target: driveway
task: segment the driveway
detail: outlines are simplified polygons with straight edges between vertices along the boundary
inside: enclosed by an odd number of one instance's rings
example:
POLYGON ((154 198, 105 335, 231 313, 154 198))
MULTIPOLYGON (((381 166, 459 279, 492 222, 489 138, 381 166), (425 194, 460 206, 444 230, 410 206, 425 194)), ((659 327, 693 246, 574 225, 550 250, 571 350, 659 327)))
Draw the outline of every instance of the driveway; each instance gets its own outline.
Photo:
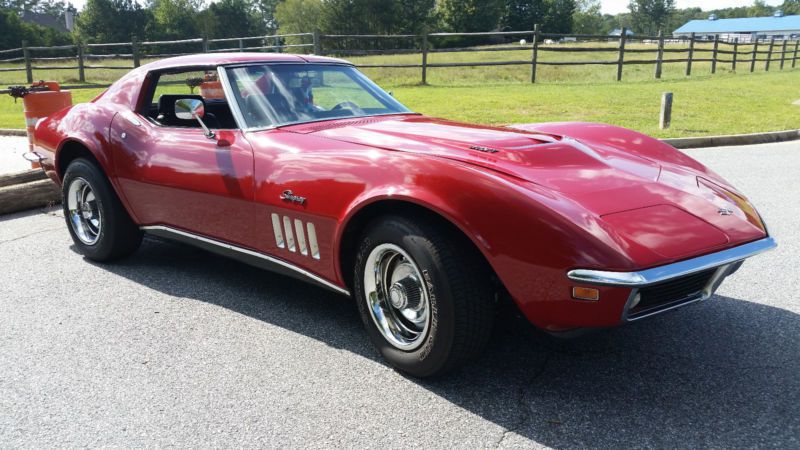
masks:
POLYGON ((135 256, 113 265, 92 264, 74 252, 61 213, 36 211, 0 218, 0 447, 382 447, 506 447, 601 448, 614 447, 687 448, 800 447, 800 246, 800 141, 749 147, 699 149, 688 152, 744 190, 759 207, 780 248, 749 260, 709 301, 577 341, 562 342, 529 333, 524 324, 510 317, 502 320, 484 357, 464 370, 438 381, 419 381, 402 376, 385 365, 368 342, 354 304, 345 298, 185 246, 149 237, 135 256))

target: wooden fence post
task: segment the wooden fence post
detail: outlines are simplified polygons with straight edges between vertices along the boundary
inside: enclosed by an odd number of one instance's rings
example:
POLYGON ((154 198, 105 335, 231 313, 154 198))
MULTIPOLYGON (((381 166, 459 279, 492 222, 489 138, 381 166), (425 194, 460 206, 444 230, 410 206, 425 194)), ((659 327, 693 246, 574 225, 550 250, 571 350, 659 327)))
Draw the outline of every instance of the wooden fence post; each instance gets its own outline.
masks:
POLYGON ((758 46, 759 42, 757 38, 756 40, 753 47, 750 68, 750 73, 754 72, 757 57, 758 53, 758 46))
POLYGON ((781 54, 780 69, 781 70, 783 70, 785 61, 785 57, 787 45, 787 40, 783 39, 781 54))
POLYGON ((23 39, 22 44, 22 48, 25 66, 26 74, 26 78, 28 83, 32 83, 33 81, 32 68, 31 64, 30 51, 28 48, 27 41, 23 39))
POLYGON ((660 80, 662 73, 662 66, 664 50, 664 40, 663 31, 659 29, 658 38, 658 49, 655 70, 655 78, 660 80))
POLYGON ((795 46, 793 58, 792 63, 792 68, 795 68, 798 56, 798 50, 800 46, 800 39, 799 39, 795 41, 795 46))
POLYGON ((765 71, 769 71, 774 45, 775 38, 771 37, 765 67, 765 71))
POLYGON ((694 49, 695 33, 690 33, 688 52, 687 63, 685 74, 687 76, 691 75, 692 66, 692 62, 694 49))
POLYGON ((538 54, 538 47, 540 28, 540 24, 535 24, 534 27, 532 40, 531 73, 531 83, 535 83, 536 81, 537 64, 538 54))
POLYGON ((427 75, 428 43, 428 29, 423 30, 421 46, 422 57, 421 66, 421 81, 423 85, 427 85, 427 75))
POLYGON ((139 67, 140 65, 139 44, 136 35, 132 35, 131 38, 132 57, 133 59, 134 68, 139 67))
POLYGON ((313 34, 312 33, 314 54, 317 55, 321 55, 322 53, 322 46, 320 33, 318 29, 314 29, 313 34))
POLYGON ((617 69, 617 73, 616 80, 621 82, 624 63, 625 46, 627 35, 627 28, 623 27, 621 31, 619 45, 619 51, 617 69))
POLYGON ((732 61, 731 65, 731 69, 734 73, 736 70, 738 51, 738 38, 734 38, 733 47, 732 61))
POLYGON ((670 92, 666 92, 662 94, 660 115, 659 128, 663 130, 669 128, 671 123, 671 112, 673 100, 673 93, 670 92))
POLYGON ((239 39, 238 41, 239 47, 239 52, 243 52, 244 46, 243 39, 239 39))
POLYGON ((711 72, 713 74, 715 74, 716 70, 717 60, 718 55, 719 35, 715 35, 714 40, 712 55, 711 72))
POLYGON ((76 42, 77 48, 78 70, 78 77, 80 82, 85 82, 84 51, 84 47, 81 41, 76 42))
POLYGON ((202 38, 202 52, 204 53, 208 53, 209 49, 209 43, 207 35, 202 38))

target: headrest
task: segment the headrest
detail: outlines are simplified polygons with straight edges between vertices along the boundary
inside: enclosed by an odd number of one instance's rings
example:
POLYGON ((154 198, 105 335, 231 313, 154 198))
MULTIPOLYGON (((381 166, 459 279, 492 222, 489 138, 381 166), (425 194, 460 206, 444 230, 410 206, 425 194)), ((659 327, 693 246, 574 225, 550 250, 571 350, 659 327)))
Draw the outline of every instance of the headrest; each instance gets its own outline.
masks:
POLYGON ((158 104, 158 114, 169 118, 175 117, 175 101, 182 99, 196 99, 202 101, 205 107, 205 102, 202 96, 190 94, 164 94, 159 97, 158 104))

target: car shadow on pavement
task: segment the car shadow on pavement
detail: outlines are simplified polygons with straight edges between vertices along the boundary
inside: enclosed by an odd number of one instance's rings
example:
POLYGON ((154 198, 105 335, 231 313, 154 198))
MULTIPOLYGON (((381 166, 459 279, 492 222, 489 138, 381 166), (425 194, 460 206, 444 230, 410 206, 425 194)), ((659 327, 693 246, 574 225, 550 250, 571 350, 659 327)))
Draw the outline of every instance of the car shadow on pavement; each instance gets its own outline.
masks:
MULTIPOLYGON (((509 430, 496 444, 524 445, 519 436, 553 448, 582 447, 796 447, 800 430, 800 316, 792 312, 739 299, 716 296, 709 301, 625 327, 599 332, 579 340, 563 341, 532 333, 523 321, 510 317, 502 318, 484 356, 466 368, 439 380, 410 380, 462 408, 509 430)), ((352 300, 292 279, 257 269, 185 245, 147 237, 138 253, 116 264, 97 266, 165 294, 211 303, 309 337, 333 347, 344 349, 380 364, 384 364, 368 340, 352 300)))

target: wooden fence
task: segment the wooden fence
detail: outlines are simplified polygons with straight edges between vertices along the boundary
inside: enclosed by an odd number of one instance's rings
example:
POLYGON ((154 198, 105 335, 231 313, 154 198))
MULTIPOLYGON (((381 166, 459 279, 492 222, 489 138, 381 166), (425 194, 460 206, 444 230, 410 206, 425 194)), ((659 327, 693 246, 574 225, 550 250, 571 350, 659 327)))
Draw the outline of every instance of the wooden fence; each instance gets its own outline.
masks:
POLYGON ((685 76, 691 76, 693 63, 709 62, 713 74, 720 64, 727 64, 734 72, 743 65, 751 72, 756 70, 757 62, 763 62, 766 72, 777 63, 782 71, 789 63, 793 69, 797 64, 800 41, 776 40, 745 42, 719 40, 718 36, 713 41, 697 39, 693 34, 688 38, 675 39, 658 36, 628 36, 624 28, 620 35, 558 34, 541 32, 537 24, 532 31, 517 31, 464 33, 427 33, 416 35, 327 35, 316 32, 219 39, 207 39, 203 38, 167 41, 138 41, 134 36, 131 42, 66 45, 53 47, 31 47, 23 41, 20 48, 0 50, 0 64, 21 63, 16 67, 0 67, 0 72, 25 71, 28 83, 35 79, 34 71, 49 70, 76 70, 80 81, 86 82, 86 70, 97 69, 128 70, 140 66, 141 60, 198 53, 258 51, 277 52, 287 51, 337 56, 360 56, 402 54, 421 54, 419 63, 399 64, 356 64, 362 68, 395 68, 420 69, 420 82, 426 85, 428 70, 436 68, 524 65, 530 66, 530 83, 536 83, 538 66, 562 66, 597 65, 616 66, 616 80, 622 80, 624 66, 637 64, 653 65, 655 78, 661 78, 664 64, 685 64, 685 76), (428 55, 438 53, 505 51, 529 51, 530 58, 516 60, 431 63, 428 55), (608 60, 571 60, 555 61, 539 56, 545 52, 579 53, 614 52, 618 57, 608 60), (506 40, 506 44, 466 47, 436 47, 437 41, 448 38, 489 38, 506 40), (353 42, 398 40, 414 43, 408 48, 376 49, 349 48, 353 42), (96 64, 109 59, 131 59, 132 65, 96 64), (628 47, 632 41, 656 45, 655 49, 628 47), (635 54, 656 53, 655 59, 635 59, 635 54), (665 43, 684 43, 685 48, 666 48, 665 43), (523 43, 511 45, 510 39, 531 38, 523 43), (76 62, 71 66, 52 65, 54 62, 76 62), (586 46, 587 42, 600 42, 608 45, 600 46, 586 46), (697 48, 696 43, 712 44, 711 48, 697 48), (176 46, 182 51, 165 52, 164 49, 176 46), (567 41, 576 45, 550 45, 567 41), (288 40, 299 43, 286 44, 288 40))

